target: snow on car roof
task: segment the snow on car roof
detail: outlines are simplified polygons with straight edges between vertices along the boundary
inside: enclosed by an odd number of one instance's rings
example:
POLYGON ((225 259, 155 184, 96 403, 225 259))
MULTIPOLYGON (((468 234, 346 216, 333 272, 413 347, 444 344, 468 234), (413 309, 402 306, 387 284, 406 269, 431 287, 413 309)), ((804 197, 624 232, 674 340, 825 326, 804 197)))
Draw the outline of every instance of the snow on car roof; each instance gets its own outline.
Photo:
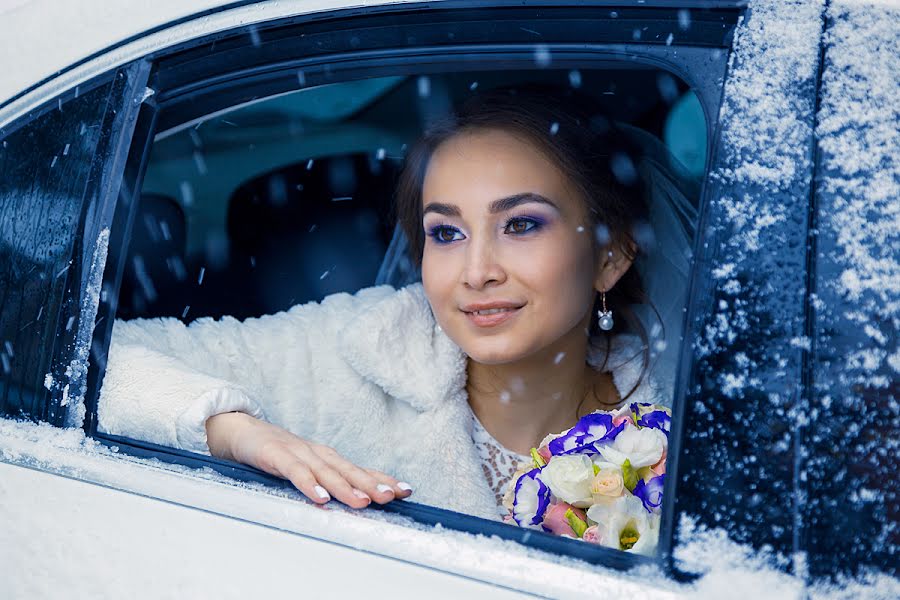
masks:
POLYGON ((254 2, 227 0, 160 0, 150 3, 128 0, 113 2, 86 0, 74 3, 63 0, 11 0, 0 6, 0 56, 15 58, 4 62, 4 73, 0 81, 0 127, 13 116, 9 104, 39 86, 48 88, 15 113, 20 113, 64 90, 116 66, 171 45, 228 28, 289 16, 336 9, 402 3, 414 0, 291 0, 254 2), (42 86, 53 79, 59 80, 55 86, 42 86))

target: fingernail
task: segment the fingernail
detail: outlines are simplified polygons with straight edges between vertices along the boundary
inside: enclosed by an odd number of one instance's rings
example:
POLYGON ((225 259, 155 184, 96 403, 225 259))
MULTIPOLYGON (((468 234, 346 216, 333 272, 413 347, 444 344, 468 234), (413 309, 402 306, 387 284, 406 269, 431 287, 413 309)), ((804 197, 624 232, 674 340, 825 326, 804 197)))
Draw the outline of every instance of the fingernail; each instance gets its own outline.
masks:
POLYGON ((384 493, 385 492, 392 492, 393 494, 393 489, 389 486, 385 484, 378 484, 376 489, 380 492, 384 493))
POLYGON ((322 486, 318 485, 316 485, 314 489, 318 496, 323 499, 330 499, 330 495, 328 493, 322 486))
POLYGON ((404 491, 411 491, 412 487, 408 483, 401 481, 397 483, 397 487, 404 491))
POLYGON ((365 493, 360 490, 353 488, 353 494, 359 498, 367 500, 371 500, 371 498, 365 493))

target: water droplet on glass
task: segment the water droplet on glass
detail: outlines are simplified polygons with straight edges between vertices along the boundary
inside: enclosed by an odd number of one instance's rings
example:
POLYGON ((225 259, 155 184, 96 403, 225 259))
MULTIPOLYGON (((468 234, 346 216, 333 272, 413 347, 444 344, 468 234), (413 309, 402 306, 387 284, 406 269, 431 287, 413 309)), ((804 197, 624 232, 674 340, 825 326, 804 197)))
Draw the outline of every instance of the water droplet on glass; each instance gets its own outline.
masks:
POLYGON ((584 232, 585 228, 582 226, 578 226, 576 229, 577 232, 580 233, 584 232))
POLYGON ((671 33, 669 33, 666 39, 666 45, 669 46, 673 43, 674 39, 674 35, 671 33))
POLYGON ((199 272, 198 279, 198 285, 202 285, 206 270, 205 267, 201 267, 199 272))
POLYGON ((525 392, 525 385, 523 380, 519 377, 513 377, 510 381, 510 386, 514 394, 520 395, 525 392))
POLYGON ((553 122, 550 127, 550 133, 551 135, 555 135, 558 133, 559 129, 559 123, 557 122, 553 122))
POLYGON ((298 70, 297 75, 298 81, 300 86, 302 87, 306 85, 306 79, 303 70, 298 70))
POLYGON ((689 29, 691 24, 691 20, 690 11, 687 9, 680 9, 678 12, 678 18, 679 26, 681 30, 685 31, 689 29))
POLYGON ((559 364, 560 364, 563 359, 564 358, 566 353, 564 352, 560 352, 555 356, 554 360, 554 364, 558 365, 559 364))
POLYGON ((570 86, 574 88, 580 88, 582 83, 582 77, 580 71, 576 70, 571 70, 568 74, 568 78, 570 86))
POLYGON ((380 161, 384 159, 386 155, 386 150, 383 148, 379 148, 376 153, 376 159, 380 161))
POLYGON ((632 32, 632 40, 634 41, 638 41, 641 39, 642 33, 641 29, 637 28, 635 28, 632 32))
POLYGON ((511 400, 511 396, 510 392, 506 390, 502 390, 500 393, 499 397, 499 401, 504 404, 508 404, 511 400))
POLYGON ((469 86, 469 90, 471 91, 475 91, 479 85, 477 81, 473 81, 469 86))
POLYGON ((611 239, 609 229, 606 225, 601 223, 595 226, 594 230, 595 238, 600 245, 605 245, 609 243, 611 239))
POLYGON ((320 275, 319 280, 323 280, 325 278, 330 274, 330 270, 326 270, 320 275))
POLYGON ((311 170, 313 166, 314 162, 314 159, 309 159, 307 163, 306 168, 307 170, 311 170))
POLYGON ((8 340, 4 340, 4 346, 7 354, 11 357, 15 356, 12 343, 8 340))
POLYGON ((51 163, 50 168, 53 168, 57 162, 58 160, 58 156, 54 156, 51 163))
POLYGON ((190 309, 190 305, 186 305, 183 310, 181 316, 182 319, 186 318, 187 315, 190 309))
POLYGON ((534 56, 534 60, 536 65, 541 68, 549 66, 552 61, 551 53, 549 49, 546 45, 539 45, 535 47, 534 56))
POLYGON ((70 146, 70 145, 71 144, 67 143, 64 148, 63 152, 63 156, 67 156, 69 152, 70 146))

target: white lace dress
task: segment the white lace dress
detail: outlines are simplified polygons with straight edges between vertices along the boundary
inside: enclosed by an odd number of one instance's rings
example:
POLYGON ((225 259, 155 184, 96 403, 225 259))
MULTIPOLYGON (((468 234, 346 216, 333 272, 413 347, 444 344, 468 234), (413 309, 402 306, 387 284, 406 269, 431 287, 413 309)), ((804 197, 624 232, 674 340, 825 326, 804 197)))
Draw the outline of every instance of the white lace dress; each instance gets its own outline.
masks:
POLYGON ((520 462, 532 462, 531 456, 525 455, 520 455, 504 447, 487 432, 473 412, 473 441, 481 460, 481 464, 487 481, 495 494, 499 515, 504 516, 509 512, 502 506, 502 500, 506 492, 508 485, 520 462))

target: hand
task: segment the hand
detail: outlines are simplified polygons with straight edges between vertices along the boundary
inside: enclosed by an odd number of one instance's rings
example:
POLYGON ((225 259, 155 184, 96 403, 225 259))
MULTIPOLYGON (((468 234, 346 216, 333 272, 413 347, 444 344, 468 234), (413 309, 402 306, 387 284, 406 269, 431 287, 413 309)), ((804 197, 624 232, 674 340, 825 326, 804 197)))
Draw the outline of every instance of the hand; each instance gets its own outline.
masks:
POLYGON ((352 508, 365 508, 372 500, 382 505, 394 499, 408 497, 412 492, 408 485, 378 471, 359 467, 345 459, 332 448, 302 439, 284 429, 242 413, 235 412, 216 415, 206 421, 209 450, 215 456, 249 465, 271 474, 288 480, 314 503, 322 504, 334 497, 352 508))

